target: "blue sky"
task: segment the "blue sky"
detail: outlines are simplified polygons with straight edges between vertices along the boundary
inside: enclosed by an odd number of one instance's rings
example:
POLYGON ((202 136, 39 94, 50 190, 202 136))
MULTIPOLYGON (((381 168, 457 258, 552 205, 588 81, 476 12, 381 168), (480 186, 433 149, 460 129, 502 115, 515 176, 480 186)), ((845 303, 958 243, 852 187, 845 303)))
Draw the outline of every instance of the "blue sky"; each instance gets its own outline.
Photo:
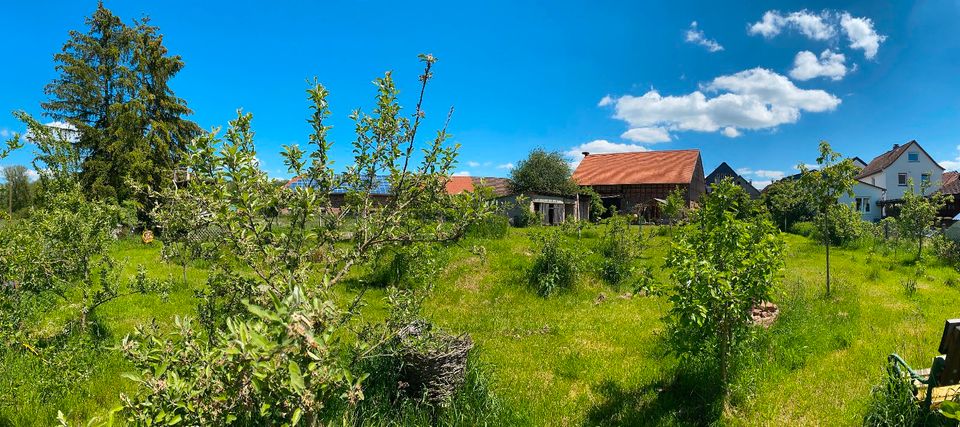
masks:
MULTIPOLYGON (((317 3, 229 1, 152 2, 108 0, 105 5, 127 21, 147 13, 160 28, 171 51, 182 56, 187 65, 172 84, 178 95, 186 99, 204 129, 226 124, 240 107, 253 113, 259 157, 272 176, 287 177, 278 154, 281 144, 304 143, 307 133, 306 80, 315 76, 331 90, 336 161, 348 164, 352 127, 347 117, 353 108, 370 109, 374 89, 370 82, 387 70, 393 70, 407 108, 413 107, 421 51, 440 57, 426 101, 426 137, 440 124, 450 106, 456 109, 450 130, 462 147, 457 172, 479 176, 504 176, 533 147, 569 152, 699 148, 707 173, 724 160, 760 184, 790 172, 800 162, 813 163, 818 140, 828 139, 842 154, 870 159, 896 144, 915 139, 949 170, 960 166, 960 2, 755 2, 739 7, 710 2, 418 2, 407 5, 369 1, 317 3)), ((39 115, 44 85, 56 76, 51 56, 60 49, 70 29, 83 29, 83 20, 97 5, 92 1, 16 2, 4 5, 4 25, 0 26, 0 50, 5 60, 0 73, 0 136, 22 129, 8 112, 20 108, 39 115)), ((5 160, 5 164, 30 162, 29 148, 5 160)))

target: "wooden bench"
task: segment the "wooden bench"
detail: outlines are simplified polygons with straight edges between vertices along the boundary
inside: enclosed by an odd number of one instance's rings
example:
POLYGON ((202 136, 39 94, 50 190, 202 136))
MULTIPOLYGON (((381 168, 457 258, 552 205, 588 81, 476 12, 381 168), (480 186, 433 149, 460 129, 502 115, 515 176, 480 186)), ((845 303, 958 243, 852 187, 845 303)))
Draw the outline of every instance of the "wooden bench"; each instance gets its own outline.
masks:
POLYGON ((918 403, 932 410, 939 408, 940 404, 945 401, 957 399, 960 395, 960 319, 950 319, 945 322, 944 329, 938 349, 941 355, 934 358, 931 368, 914 370, 898 354, 892 354, 887 358, 892 364, 896 373, 910 379, 913 386, 918 403))

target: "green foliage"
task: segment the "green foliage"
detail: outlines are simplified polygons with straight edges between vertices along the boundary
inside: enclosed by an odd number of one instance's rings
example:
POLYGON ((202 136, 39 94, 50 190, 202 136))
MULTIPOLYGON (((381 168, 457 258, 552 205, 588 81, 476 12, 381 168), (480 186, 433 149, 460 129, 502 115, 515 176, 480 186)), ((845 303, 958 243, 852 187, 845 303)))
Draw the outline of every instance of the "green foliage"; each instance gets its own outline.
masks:
POLYGON ((375 259, 373 283, 382 286, 400 287, 409 289, 418 288, 432 289, 434 283, 447 261, 445 252, 442 247, 432 244, 419 243, 409 245, 384 249, 375 259))
POLYGON ((844 195, 852 196, 852 189, 856 182, 855 177, 858 171, 850 158, 845 159, 838 153, 833 151, 827 141, 821 141, 819 145, 818 170, 810 170, 806 165, 801 163, 798 168, 801 172, 800 184, 806 194, 805 198, 811 201, 816 213, 815 221, 821 231, 820 236, 826 248, 826 293, 830 295, 830 255, 829 251, 831 243, 834 238, 830 222, 832 218, 831 211, 835 209, 840 197, 844 195))
POLYGON ((948 201, 952 200, 952 196, 936 192, 928 196, 924 196, 931 183, 923 182, 918 192, 911 179, 908 183, 909 190, 904 195, 899 207, 899 215, 897 219, 897 225, 901 238, 915 240, 917 244, 917 260, 919 261, 922 256, 923 240, 925 236, 934 225, 939 211, 948 201))
POLYGON ((345 365, 337 327, 342 323, 343 313, 321 293, 311 299, 296 285, 286 297, 274 299, 271 308, 247 304, 247 309, 252 316, 249 320, 227 319, 225 330, 212 337, 210 342, 201 338, 189 320, 177 318, 174 333, 161 334, 156 326, 138 327, 136 333, 122 341, 120 348, 137 368, 139 372, 126 374, 126 378, 140 384, 148 393, 123 397, 127 422, 138 424, 158 423, 194 425, 217 424, 297 425, 302 420, 307 426, 338 419, 340 414, 327 412, 341 405, 351 406, 363 398, 362 378, 353 377, 345 365))
POLYGON ((682 189, 678 187, 668 195, 665 202, 662 207, 662 211, 663 219, 669 224, 673 224, 684 219, 687 215, 688 208, 686 203, 686 199, 682 189))
POLYGON ((516 197, 514 204, 517 214, 514 218, 514 227, 523 228, 542 225, 543 221, 542 215, 532 210, 529 197, 525 196, 521 194, 516 197))
POLYGON ((187 142, 201 131, 196 124, 183 118, 191 113, 184 100, 175 96, 168 82, 185 66, 181 58, 168 53, 158 28, 150 25, 147 17, 126 25, 100 2, 96 11, 86 19, 87 32, 72 31, 61 52, 54 56, 58 77, 45 87, 50 99, 42 104, 47 115, 73 125, 78 132, 74 135, 77 152, 82 153, 80 181, 86 193, 94 198, 122 201, 133 198, 147 212, 156 202, 148 198, 144 188, 160 189, 169 184, 172 170, 187 142))
MULTIPOLYGON (((600 196, 591 186, 581 186, 579 189, 579 194, 583 196, 589 197, 589 220, 596 222, 602 218, 606 211, 606 209, 600 196)), ((581 203, 583 200, 581 197, 581 203)))
POLYGON ((526 159, 520 161, 515 168, 511 170, 511 188, 516 193, 524 193, 531 192, 552 194, 571 195, 575 194, 579 191, 577 186, 572 180, 570 167, 562 153, 555 151, 548 151, 538 148, 531 151, 526 159))
POLYGON ((807 237, 814 237, 818 233, 816 225, 812 222, 808 221, 800 221, 792 224, 789 231, 794 234, 801 235, 807 237))
POLYGON ((498 212, 489 216, 469 226, 466 234, 472 237, 486 239, 493 239, 497 240, 505 237, 510 227, 510 222, 506 215, 498 212))
POLYGON ((561 290, 571 289, 575 284, 581 269, 580 260, 573 249, 566 246, 559 230, 553 230, 540 233, 533 236, 536 255, 533 264, 527 274, 529 284, 537 291, 538 295, 545 297, 561 290))
MULTIPOLYGON (((214 424, 315 425, 346 419, 364 396, 356 364, 399 333, 389 322, 378 340, 360 339, 352 322, 363 322, 361 294, 343 310, 331 287, 346 277, 356 265, 368 263, 375 254, 383 254, 384 278, 391 285, 427 288, 442 264, 436 243, 460 240, 470 227, 493 213, 489 190, 482 189, 451 196, 444 189, 456 156, 456 146, 448 147, 445 127, 417 154, 417 131, 424 116, 421 98, 411 120, 401 116, 394 83, 390 74, 376 80, 378 92, 375 116, 354 112, 357 136, 353 143, 354 163, 335 174, 329 157, 327 89, 316 83, 307 92, 312 103, 310 153, 295 146, 285 147, 284 158, 291 172, 309 185, 292 188, 276 185, 257 164, 250 114, 239 113, 221 140, 214 133, 202 135, 189 145, 183 168, 190 171, 192 179, 162 194, 169 202, 155 215, 172 244, 181 244, 188 259, 196 254, 190 231, 196 228, 219 230, 221 245, 209 261, 217 273, 210 277, 198 311, 207 333, 203 336, 194 332, 189 321, 178 321, 176 334, 160 336, 155 328, 141 328, 135 336, 124 341, 123 349, 141 372, 132 377, 141 387, 141 393, 124 401, 125 414, 137 424, 149 420, 195 424, 214 424), (389 199, 378 203, 372 196, 378 175, 386 178, 391 190, 389 199), (332 189, 347 189, 344 199, 336 202, 329 197, 332 189), (232 269, 242 264, 243 273, 232 269)), ((424 72, 420 77, 422 97, 436 58, 423 54, 424 72)))
POLYGON ((800 181, 793 179, 784 179, 771 184, 764 189, 762 200, 770 213, 774 222, 785 231, 792 229, 792 225, 799 221, 808 221, 813 219, 816 213, 813 202, 810 198, 811 194, 804 190, 800 181))
POLYGON ((940 259, 952 265, 956 266, 960 265, 960 244, 948 238, 942 233, 936 233, 931 239, 931 248, 936 256, 940 259))
POLYGON ((0 168, 4 180, 3 193, 7 196, 3 199, 6 203, 7 211, 12 214, 17 211, 22 210, 28 207, 32 204, 32 189, 29 180, 27 169, 21 165, 14 165, 0 168))
POLYGON ((924 426, 925 417, 914 397, 912 386, 907 378, 900 376, 892 367, 888 367, 881 384, 873 388, 867 414, 862 422, 866 426, 924 426))
POLYGON ((605 231, 597 246, 596 252, 602 256, 600 267, 600 277, 610 285, 617 286, 629 279, 635 268, 635 262, 641 254, 642 244, 640 235, 630 232, 627 216, 618 215, 605 220, 605 231))
POLYGON ((841 204, 831 205, 827 210, 828 219, 816 228, 812 236, 821 241, 829 240, 832 245, 840 246, 848 244, 867 236, 872 228, 870 224, 863 221, 860 215, 851 205, 841 204))
POLYGON ((744 212, 752 212, 753 208, 742 197, 743 190, 726 179, 714 186, 713 191, 703 199, 702 208, 695 212, 691 224, 681 229, 668 256, 666 265, 672 269, 671 276, 674 286, 668 293, 672 306, 666 319, 671 346, 684 360, 706 358, 715 362, 720 369, 721 382, 728 385, 730 361, 748 335, 751 307, 766 299, 783 265, 783 244, 775 227, 764 215, 751 215, 743 217, 744 212))

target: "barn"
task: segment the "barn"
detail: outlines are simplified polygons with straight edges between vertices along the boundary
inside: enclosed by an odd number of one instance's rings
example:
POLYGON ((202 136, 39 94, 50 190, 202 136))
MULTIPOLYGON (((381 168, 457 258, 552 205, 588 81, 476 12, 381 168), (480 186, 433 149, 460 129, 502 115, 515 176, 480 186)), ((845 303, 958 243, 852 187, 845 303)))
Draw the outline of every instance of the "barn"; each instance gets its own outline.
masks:
POLYGON ((631 212, 642 216, 648 220, 660 220, 660 206, 670 193, 679 188, 683 193, 688 206, 697 203, 706 191, 705 180, 701 157, 699 150, 662 150, 656 151, 598 154, 583 153, 584 157, 573 174, 573 178, 579 185, 592 187, 600 196, 607 207, 614 207, 620 212, 631 212))

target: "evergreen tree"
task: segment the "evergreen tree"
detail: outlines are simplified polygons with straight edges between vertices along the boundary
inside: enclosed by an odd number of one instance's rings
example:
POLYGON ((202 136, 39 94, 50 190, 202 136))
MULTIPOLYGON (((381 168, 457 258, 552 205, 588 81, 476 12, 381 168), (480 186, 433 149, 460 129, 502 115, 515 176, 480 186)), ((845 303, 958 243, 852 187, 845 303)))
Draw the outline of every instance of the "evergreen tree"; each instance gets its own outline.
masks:
POLYGON ((196 124, 183 118, 191 113, 185 102, 174 94, 168 83, 184 66, 181 57, 169 55, 156 26, 150 26, 147 18, 126 25, 100 3, 96 11, 86 20, 87 32, 72 31, 61 52, 54 56, 59 77, 45 88, 50 99, 42 105, 48 117, 68 122, 78 129, 79 135, 75 145, 81 157, 81 181, 87 194, 100 199, 136 200, 144 210, 149 210, 153 203, 142 189, 148 187, 158 190, 169 181, 179 153, 200 130, 196 124))

